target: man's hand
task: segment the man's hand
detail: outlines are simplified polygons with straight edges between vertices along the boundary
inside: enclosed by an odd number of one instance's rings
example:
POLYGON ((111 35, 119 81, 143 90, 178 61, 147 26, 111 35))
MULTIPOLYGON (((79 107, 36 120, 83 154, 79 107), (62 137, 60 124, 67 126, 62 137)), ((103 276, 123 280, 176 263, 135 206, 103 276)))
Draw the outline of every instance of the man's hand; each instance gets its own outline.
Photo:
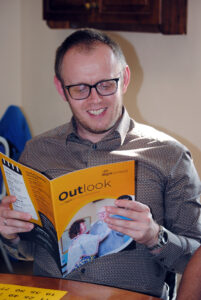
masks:
POLYGON ((17 237, 17 233, 24 232, 28 232, 32 230, 34 226, 33 224, 28 221, 31 219, 31 215, 27 213, 17 211, 10 208, 10 204, 15 202, 17 197, 13 196, 7 196, 2 199, 2 200, 0 204, 0 234, 5 238, 9 239, 13 239, 17 237))
POLYGON ((156 244, 158 240, 159 226, 153 219, 149 207, 139 202, 126 200, 115 200, 115 206, 106 206, 107 216, 104 220, 108 225, 112 229, 116 231, 120 232, 133 238, 138 243, 146 245, 147 247, 151 247, 156 244), (130 219, 131 220, 126 220, 115 217, 109 217, 109 215, 119 215, 130 219))

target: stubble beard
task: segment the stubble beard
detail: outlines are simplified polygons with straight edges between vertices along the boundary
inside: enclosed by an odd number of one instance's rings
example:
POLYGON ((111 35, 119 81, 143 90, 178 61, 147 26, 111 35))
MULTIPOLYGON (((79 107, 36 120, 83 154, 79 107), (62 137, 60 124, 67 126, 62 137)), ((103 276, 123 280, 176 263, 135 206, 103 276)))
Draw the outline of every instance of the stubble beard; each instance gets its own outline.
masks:
POLYGON ((114 124, 112 124, 104 129, 94 128, 91 127, 86 124, 80 120, 75 116, 74 116, 77 126, 77 128, 83 128, 84 130, 89 132, 93 134, 100 134, 100 135, 108 132, 114 127, 117 121, 114 122, 114 124))
POLYGON ((86 122, 82 122, 75 114, 73 114, 77 125, 77 129, 80 128, 85 129, 83 130, 90 132, 88 133, 99 135, 104 134, 110 131, 114 128, 121 118, 123 111, 123 105, 121 108, 121 113, 119 113, 118 117, 110 124, 105 128, 102 129, 98 128, 97 129, 87 125, 86 122))

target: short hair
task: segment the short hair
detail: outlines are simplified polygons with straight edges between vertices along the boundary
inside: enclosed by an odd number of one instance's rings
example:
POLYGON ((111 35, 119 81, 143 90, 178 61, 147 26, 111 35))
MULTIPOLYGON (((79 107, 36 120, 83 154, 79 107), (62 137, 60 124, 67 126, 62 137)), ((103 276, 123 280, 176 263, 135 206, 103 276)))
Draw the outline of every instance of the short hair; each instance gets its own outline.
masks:
POLYGON ((69 230, 69 235, 70 239, 72 239, 77 236, 80 232, 80 224, 85 222, 85 220, 83 219, 78 219, 80 220, 76 220, 71 226, 69 230))
POLYGON ((64 56, 68 50, 74 47, 80 47, 80 49, 84 49, 89 50, 101 43, 106 45, 111 48, 114 54, 121 64, 123 69, 126 65, 127 65, 125 57, 119 45, 107 35, 106 34, 95 29, 89 28, 83 28, 76 31, 66 38, 62 43, 57 49, 56 51, 55 64, 55 74, 58 79, 63 83, 63 80, 61 74, 61 68, 64 56))

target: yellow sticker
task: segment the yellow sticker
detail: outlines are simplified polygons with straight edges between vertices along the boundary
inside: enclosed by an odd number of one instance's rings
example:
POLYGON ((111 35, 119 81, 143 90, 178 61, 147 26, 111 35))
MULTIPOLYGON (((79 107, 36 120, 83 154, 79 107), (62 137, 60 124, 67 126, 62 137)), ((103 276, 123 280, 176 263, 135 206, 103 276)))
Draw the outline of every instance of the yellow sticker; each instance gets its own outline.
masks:
POLYGON ((58 300, 60 299, 68 292, 66 291, 57 290, 40 288, 30 287, 17 285, 5 284, 1 284, 0 282, 0 300, 10 300, 8 299, 14 300, 12 299, 21 300, 21 299, 28 300, 53 300, 51 299, 58 300))

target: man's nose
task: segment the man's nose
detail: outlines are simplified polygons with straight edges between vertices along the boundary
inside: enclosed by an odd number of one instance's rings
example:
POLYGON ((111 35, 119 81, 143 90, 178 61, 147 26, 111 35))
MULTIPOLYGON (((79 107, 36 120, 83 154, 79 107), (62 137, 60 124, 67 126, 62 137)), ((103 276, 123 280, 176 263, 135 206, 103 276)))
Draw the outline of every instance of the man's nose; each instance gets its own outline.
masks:
POLYGON ((94 102, 101 102, 101 97, 98 93, 95 87, 92 87, 91 90, 90 97, 89 95, 89 100, 92 100, 94 102))

